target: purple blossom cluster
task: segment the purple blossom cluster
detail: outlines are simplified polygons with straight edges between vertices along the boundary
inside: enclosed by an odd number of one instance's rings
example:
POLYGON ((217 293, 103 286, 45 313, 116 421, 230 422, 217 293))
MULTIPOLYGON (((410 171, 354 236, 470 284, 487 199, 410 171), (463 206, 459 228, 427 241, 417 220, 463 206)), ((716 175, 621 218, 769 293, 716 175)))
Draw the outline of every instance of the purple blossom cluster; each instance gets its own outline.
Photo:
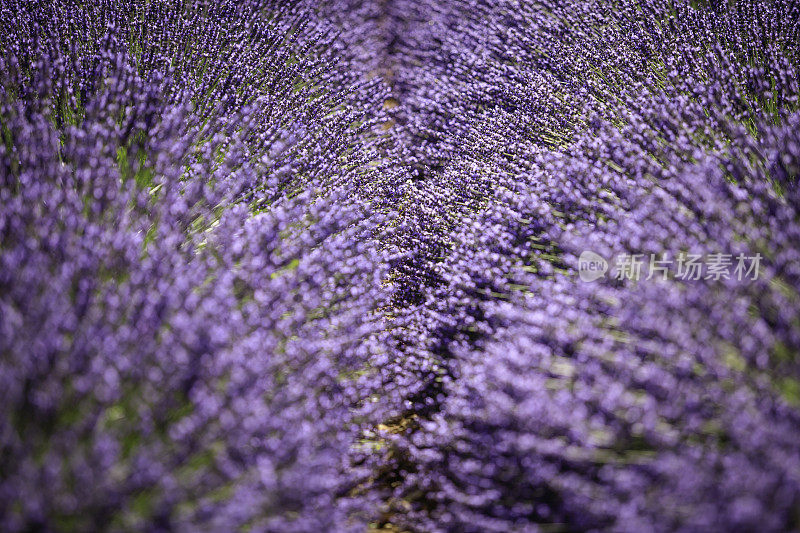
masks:
POLYGON ((789 0, 692 1, 688 0, 468 0, 26 1, 0 1, 0 510, 2 530, 363 531, 368 527, 417 531, 784 531, 800 529, 800 49, 800 6, 789 0), (601 257, 759 257, 761 270, 754 276, 579 276, 585 252, 601 257))
MULTIPOLYGON (((439 290, 429 318, 450 340, 437 348, 446 371, 437 411, 419 422, 420 430, 394 439, 407 456, 396 467, 409 469, 396 495, 425 494, 424 506, 409 515, 428 529, 522 530, 545 524, 564 524, 580 529, 606 528, 626 530, 785 530, 795 528, 800 490, 798 353, 798 207, 796 186, 798 153, 789 149, 800 119, 795 113, 785 125, 765 133, 762 141, 741 139, 741 145, 780 158, 748 162, 741 156, 709 157, 673 173, 654 162, 648 168, 659 181, 631 189, 631 183, 609 183, 609 192, 627 205, 610 210, 602 223, 576 223, 571 227, 542 227, 531 220, 560 218, 531 189, 508 199, 510 206, 488 209, 464 230, 454 254, 441 268, 447 285, 439 290), (768 262, 758 280, 619 280, 611 278, 586 283, 575 275, 580 250, 592 249, 607 253, 710 251, 719 246, 744 254, 762 253, 768 262), (748 176, 735 184, 728 173, 748 176), (786 187, 780 196, 770 179, 786 187), (766 168, 776 169, 768 180, 766 168)), ((631 148, 628 136, 608 133, 605 144, 631 148)), ((618 159, 625 180, 640 158, 618 159)))
POLYGON ((390 522, 415 531, 594 530, 790 530, 800 527, 800 373, 798 210, 798 7, 792 3, 751 1, 709 5, 656 2, 456 2, 428 10, 431 27, 445 19, 436 58, 423 63, 406 110, 419 118, 403 134, 423 136, 413 145, 436 157, 424 159, 425 178, 410 177, 400 211, 414 270, 406 270, 405 287, 416 295, 398 314, 400 356, 394 370, 407 392, 395 418, 382 435, 392 446, 378 462, 390 522), (589 250, 606 257, 624 254, 662 255, 730 253, 764 257, 759 279, 603 279, 587 284, 577 275, 580 253, 589 250), (442 142, 422 131, 441 131, 442 142))
POLYGON ((383 90, 378 83, 367 84, 327 56, 333 37, 322 22, 303 16, 301 8, 264 3, 80 2, 2 4, 0 191, 0 458, 0 529, 7 531, 50 530, 361 530, 369 510, 367 497, 353 497, 366 474, 348 461, 365 416, 367 387, 358 376, 380 348, 381 315, 389 294, 382 284, 394 258, 381 239, 390 219, 372 209, 359 188, 377 170, 364 164, 380 145, 371 129, 383 90))

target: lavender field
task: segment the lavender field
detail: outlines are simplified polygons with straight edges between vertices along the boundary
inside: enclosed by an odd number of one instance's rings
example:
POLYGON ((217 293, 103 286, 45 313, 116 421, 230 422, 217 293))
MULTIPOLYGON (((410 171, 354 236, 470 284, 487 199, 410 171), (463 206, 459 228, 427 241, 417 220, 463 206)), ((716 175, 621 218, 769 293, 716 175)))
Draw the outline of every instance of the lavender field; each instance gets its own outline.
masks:
POLYGON ((800 4, 789 0, 0 0, 0 531, 416 532, 761 532, 800 531, 800 4))

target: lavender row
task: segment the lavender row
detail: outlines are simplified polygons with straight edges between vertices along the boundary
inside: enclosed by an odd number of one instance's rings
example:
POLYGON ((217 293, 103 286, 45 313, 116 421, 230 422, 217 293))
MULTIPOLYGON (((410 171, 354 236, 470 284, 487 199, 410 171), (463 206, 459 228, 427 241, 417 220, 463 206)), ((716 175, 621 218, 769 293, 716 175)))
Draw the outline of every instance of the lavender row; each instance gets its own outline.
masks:
POLYGON ((374 132, 384 91, 379 82, 363 83, 355 67, 338 64, 333 33, 304 6, 263 2, 54 2, 2 4, 0 192, 0 395, 0 528, 7 530, 232 530, 243 527, 261 531, 362 530, 372 508, 367 497, 354 497, 368 472, 351 466, 348 458, 370 409, 370 387, 360 376, 381 347, 381 311, 390 296, 382 284, 394 255, 381 240, 390 220, 369 206, 369 188, 381 139, 374 132))
MULTIPOLYGON (((425 178, 408 185, 406 242, 415 257, 408 276, 420 302, 402 308, 400 358, 393 368, 405 396, 396 420, 382 434, 393 446, 378 460, 390 521, 420 531, 509 531, 541 528, 639 530, 785 530, 798 527, 797 505, 800 501, 798 372, 800 279, 798 275, 798 48, 797 5, 781 2, 692 3, 650 2, 468 3, 476 16, 460 16, 467 3, 447 3, 454 20, 439 34, 441 49, 419 75, 419 91, 408 97, 418 121, 445 133, 444 142, 422 144, 436 152, 425 178), (765 258, 759 279, 601 279, 588 283, 579 277, 579 255, 589 250, 607 258, 624 254, 710 254, 721 251, 765 258)), ((430 23, 437 25, 439 9, 431 7, 430 23)))

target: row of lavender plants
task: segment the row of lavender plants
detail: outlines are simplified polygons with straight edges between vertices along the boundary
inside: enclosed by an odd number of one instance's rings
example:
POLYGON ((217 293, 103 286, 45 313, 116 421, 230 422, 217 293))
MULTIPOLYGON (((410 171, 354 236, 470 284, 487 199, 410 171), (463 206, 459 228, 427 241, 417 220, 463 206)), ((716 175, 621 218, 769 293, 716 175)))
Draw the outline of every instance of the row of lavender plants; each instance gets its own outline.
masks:
POLYGON ((8 531, 51 530, 231 530, 286 531, 360 530, 371 508, 366 497, 353 498, 365 474, 347 462, 363 421, 369 384, 360 385, 360 373, 381 346, 380 310, 387 303, 383 282, 394 256, 379 236, 390 226, 357 192, 373 183, 380 140, 371 132, 381 112, 382 87, 339 62, 332 29, 302 4, 269 2, 142 2, 3 2, 0 8, 2 144, 0 148, 0 404, 0 529, 8 531))
POLYGON ((3 530, 363 531, 369 527, 414 531, 782 531, 800 528, 800 68, 800 6, 790 0, 504 0, 25 1, 9 0, 0 4, 0 524, 3 530), (653 275, 582 277, 582 255, 609 258, 728 257, 731 274, 681 277, 668 269, 653 275), (758 271, 735 275, 736 258, 759 258, 758 271))

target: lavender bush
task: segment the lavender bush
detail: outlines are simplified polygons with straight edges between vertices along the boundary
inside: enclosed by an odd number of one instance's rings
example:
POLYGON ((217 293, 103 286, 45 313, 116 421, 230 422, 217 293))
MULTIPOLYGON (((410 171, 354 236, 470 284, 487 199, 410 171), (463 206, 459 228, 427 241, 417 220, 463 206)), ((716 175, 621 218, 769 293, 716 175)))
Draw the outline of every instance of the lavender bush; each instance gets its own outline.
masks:
POLYGON ((368 108, 351 105, 356 92, 367 102, 378 88, 356 84, 314 54, 324 38, 289 9, 255 4, 176 7, 167 3, 32 6, 27 3, 6 7, 3 40, 11 54, 3 59, 1 252, 2 272, 2 468, 0 519, 3 529, 228 529, 245 527, 268 531, 360 528, 362 503, 348 497, 362 475, 347 464, 348 450, 358 434, 358 408, 365 390, 353 375, 369 361, 385 297, 381 284, 390 258, 376 239, 385 224, 353 190, 369 171, 359 160, 369 154, 368 126, 353 125, 354 117, 369 124, 368 108), (320 94, 314 83, 341 84, 340 91, 320 94))
POLYGON ((395 0, 114 2, 6 2, 0 5, 0 394, 0 525, 5 530, 362 531, 369 527, 423 531, 617 530, 622 531, 780 531, 800 529, 800 195, 799 6, 786 0, 528 2, 395 0), (611 262, 610 271, 589 281, 582 268, 586 251, 611 262), (718 262, 695 276, 679 276, 688 255, 718 262), (642 258, 637 276, 618 258, 642 258), (659 258, 671 268, 650 270, 659 258))

